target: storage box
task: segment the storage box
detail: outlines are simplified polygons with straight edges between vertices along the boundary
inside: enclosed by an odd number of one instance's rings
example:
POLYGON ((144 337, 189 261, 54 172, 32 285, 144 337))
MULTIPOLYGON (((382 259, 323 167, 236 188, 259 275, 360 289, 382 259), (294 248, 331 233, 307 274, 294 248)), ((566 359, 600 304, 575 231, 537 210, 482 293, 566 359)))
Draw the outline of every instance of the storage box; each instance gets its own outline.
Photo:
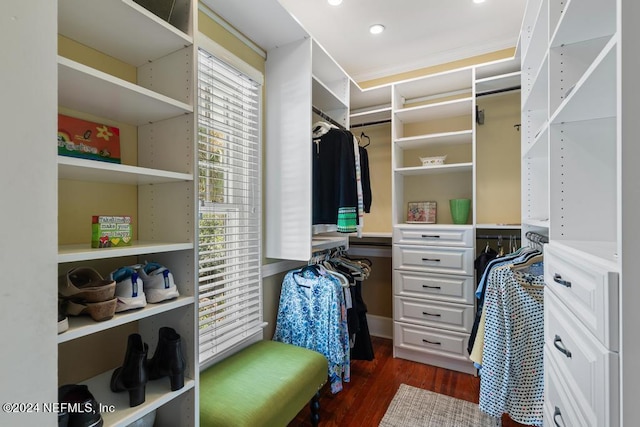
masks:
POLYGON ((58 114, 58 154, 60 155, 116 163, 120 163, 120 137, 118 128, 58 114))
POLYGON ((92 231, 91 248, 98 248, 131 246, 132 242, 132 228, 130 216, 101 216, 97 215, 92 217, 92 231))

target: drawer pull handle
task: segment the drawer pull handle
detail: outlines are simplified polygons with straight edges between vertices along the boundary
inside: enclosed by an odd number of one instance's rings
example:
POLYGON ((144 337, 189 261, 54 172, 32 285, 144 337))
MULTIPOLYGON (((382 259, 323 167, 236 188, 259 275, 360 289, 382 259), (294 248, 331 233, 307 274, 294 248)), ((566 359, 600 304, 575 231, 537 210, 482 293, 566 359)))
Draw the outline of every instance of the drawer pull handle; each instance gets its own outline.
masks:
POLYGON ((433 238, 438 239, 442 236, 438 235, 426 235, 424 234, 420 237, 425 238, 433 238))
POLYGON ((441 288, 440 286, 436 286, 422 285, 423 288, 434 289, 440 290, 441 288))
POLYGON ((437 313, 439 314, 434 314, 426 312, 423 312, 423 315, 437 317, 441 317, 441 314, 437 313))
POLYGON ((442 260, 438 259, 422 258, 422 261, 436 262, 440 262, 442 260))
POLYGON ((560 336, 556 335, 555 334, 554 342, 554 346, 562 353, 568 358, 571 358, 572 355, 570 351, 565 348, 564 345, 560 336), (559 344, 563 344, 561 347, 559 344))
POLYGON ((563 279, 561 275, 556 273, 557 274, 554 274, 553 280, 557 283, 568 288, 572 287, 571 286, 571 282, 563 279))
POLYGON ((439 342, 435 342, 424 339, 422 341, 429 344, 437 345, 441 345, 441 343, 439 342))
POLYGON ((559 415, 561 420, 562 420, 562 416, 561 411, 556 405, 554 412, 553 418, 555 426, 558 427, 563 427, 564 425, 564 420, 562 424, 561 426, 556 419, 559 415))

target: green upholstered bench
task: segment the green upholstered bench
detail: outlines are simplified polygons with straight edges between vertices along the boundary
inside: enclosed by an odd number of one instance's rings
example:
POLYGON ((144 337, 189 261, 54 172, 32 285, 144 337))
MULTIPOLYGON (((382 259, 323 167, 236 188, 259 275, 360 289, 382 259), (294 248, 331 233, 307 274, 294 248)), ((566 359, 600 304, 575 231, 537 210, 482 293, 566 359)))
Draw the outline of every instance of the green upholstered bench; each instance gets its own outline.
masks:
POLYGON ((308 401, 311 406, 311 419, 314 426, 318 423, 319 391, 328 378, 328 363, 325 357, 320 353, 292 345, 273 341, 260 341, 200 372, 199 392, 200 398, 200 425, 207 427, 264 427, 286 426, 297 415, 308 401))

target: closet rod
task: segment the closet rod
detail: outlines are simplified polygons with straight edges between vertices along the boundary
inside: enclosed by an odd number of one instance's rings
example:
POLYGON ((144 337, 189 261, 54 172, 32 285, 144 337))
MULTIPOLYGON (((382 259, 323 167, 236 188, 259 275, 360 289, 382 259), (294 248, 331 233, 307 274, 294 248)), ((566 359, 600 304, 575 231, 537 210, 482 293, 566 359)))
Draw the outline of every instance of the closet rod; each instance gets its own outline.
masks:
POLYGON ((367 122, 359 124, 355 124, 350 126, 353 130, 353 128, 378 125, 384 124, 391 123, 391 120, 389 119, 386 120, 383 120, 371 122, 367 122))
POLYGON ((343 130, 346 130, 345 126, 336 121, 329 116, 321 110, 318 108, 314 106, 312 106, 312 111, 320 116, 320 117, 343 130))
POLYGON ((503 240, 507 240, 512 239, 521 240, 521 236, 509 235, 480 235, 476 235, 476 239, 487 240, 498 240, 502 239, 503 240))
POLYGON ((512 87, 511 87, 489 91, 478 93, 477 92, 476 97, 478 97, 495 94, 511 91, 517 90, 521 90, 521 86, 514 86, 512 87))

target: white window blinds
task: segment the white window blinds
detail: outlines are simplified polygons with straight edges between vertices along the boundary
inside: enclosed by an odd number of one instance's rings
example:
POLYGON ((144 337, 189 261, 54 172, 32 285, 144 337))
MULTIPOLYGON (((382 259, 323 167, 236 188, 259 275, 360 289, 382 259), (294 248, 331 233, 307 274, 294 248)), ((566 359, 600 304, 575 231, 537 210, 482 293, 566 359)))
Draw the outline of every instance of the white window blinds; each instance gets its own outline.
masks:
POLYGON ((261 281, 261 226, 260 137, 260 84, 200 48, 198 57, 198 130, 199 254, 199 332, 200 364, 259 331, 262 324, 261 281))

